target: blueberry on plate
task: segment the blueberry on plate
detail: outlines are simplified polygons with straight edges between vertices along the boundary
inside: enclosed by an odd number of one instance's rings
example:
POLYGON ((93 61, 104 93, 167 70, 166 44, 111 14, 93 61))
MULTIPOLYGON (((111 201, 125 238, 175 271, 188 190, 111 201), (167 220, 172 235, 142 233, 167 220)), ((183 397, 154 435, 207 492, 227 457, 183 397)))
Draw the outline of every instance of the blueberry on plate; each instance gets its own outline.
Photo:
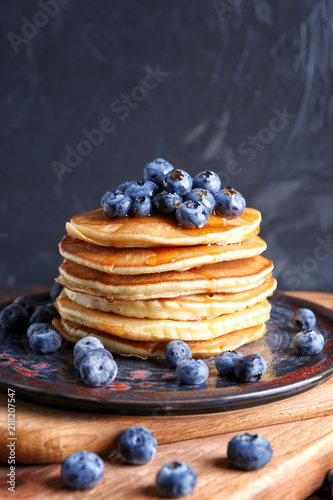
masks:
POLYGON ((215 212, 227 219, 233 219, 238 217, 242 215, 245 209, 246 204, 243 196, 237 191, 232 188, 223 188, 214 195, 215 201, 215 212))
POLYGON ((132 183, 125 191, 125 195, 133 200, 136 198, 144 196, 147 197, 152 198, 156 195, 159 190, 159 186, 153 182, 149 180, 143 180, 136 182, 132 183))
POLYGON ((164 497, 171 498, 177 498, 191 494, 195 488, 197 480, 197 475, 193 468, 186 463, 176 461, 167 464, 161 468, 156 477, 156 486, 159 494, 164 497))
POLYGON ((240 357, 235 363, 234 370, 234 374, 237 381, 248 383, 258 381, 261 377, 266 371, 267 367, 265 359, 261 355, 255 354, 252 354, 240 357))
POLYGON ((153 201, 154 206, 157 210, 159 214, 168 215, 174 213, 178 205, 182 203, 182 198, 178 194, 174 193, 169 193, 166 191, 162 191, 154 196, 153 201))
POLYGON ((139 196, 132 201, 132 205, 131 210, 133 215, 137 217, 149 216, 152 212, 152 200, 150 197, 146 196, 139 196))
POLYGON ((171 193, 175 193, 181 196, 183 196, 192 189, 192 179, 190 175, 186 171, 178 169, 179 170, 173 170, 167 173, 163 180, 163 190, 171 193))
POLYGON ((125 430, 120 436, 118 442, 118 450, 121 457, 126 463, 134 465, 142 465, 152 460, 156 453, 157 447, 157 442, 155 436, 146 428, 139 426, 134 426, 125 430))
POLYGON ((62 341, 62 337, 57 331, 50 327, 36 329, 29 337, 29 346, 40 354, 46 354, 55 352, 61 347, 62 341))
POLYGON ((61 471, 61 478, 66 486, 73 489, 87 489, 96 486, 103 476, 104 470, 104 465, 103 461, 99 456, 92 452, 82 451, 78 451, 66 457, 62 464, 61 471))
POLYGON ((16 304, 22 306, 27 312, 30 318, 37 306, 37 304, 36 300, 31 297, 27 296, 21 296, 14 299, 13 304, 16 304))
POLYGON ((89 353, 83 358, 80 364, 80 373, 81 377, 85 384, 90 386, 97 387, 105 386, 106 385, 114 380, 117 374, 118 368, 116 362, 105 353, 96 350, 89 353))
POLYGON ((80 351, 81 349, 90 348, 104 348, 103 342, 96 337, 94 337, 89 335, 89 336, 82 338, 74 345, 73 352, 74 357, 76 357, 80 351))
POLYGON ((183 196, 185 201, 190 200, 202 203, 209 211, 210 213, 213 212, 215 205, 215 201, 214 197, 212 193, 204 189, 200 188, 191 189, 191 190, 183 196))
POLYGON ((176 209, 175 213, 178 224, 184 227, 191 228, 200 228, 206 225, 209 219, 210 214, 208 209, 204 205, 199 202, 189 200, 186 201, 176 209))
POLYGON ((119 185, 116 189, 116 191, 120 192, 124 194, 126 190, 131 184, 135 183, 135 181, 129 180, 127 180, 119 185))
POLYGON ((27 331, 27 337, 30 338, 32 334, 36 331, 47 328, 53 328, 51 323, 32 323, 34 324, 30 325, 27 331))
POLYGON ((10 304, 1 311, 0 316, 0 325, 4 328, 9 331, 13 331, 17 330, 17 331, 25 329, 28 325, 29 317, 27 310, 21 305, 17 304, 10 304))
POLYGON ((29 320, 29 325, 31 325, 34 323, 51 323, 52 319, 56 316, 56 314, 53 308, 51 308, 47 305, 45 306, 38 306, 32 315, 29 320))
POLYGON ((266 465, 271 460, 273 453, 272 445, 264 438, 255 434, 245 433, 236 436, 229 441, 227 448, 227 456, 232 465, 243 470, 252 470, 259 469, 266 465))
POLYGON ((165 160, 161 158, 157 158, 146 164, 144 168, 144 179, 152 181, 158 185, 162 188, 163 180, 167 173, 173 170, 173 166, 165 160))
POLYGON ((86 348, 82 348, 74 358, 74 367, 78 370, 80 369, 80 365, 82 361, 88 354, 97 352, 104 353, 111 359, 113 359, 113 356, 107 349, 103 348, 98 348, 84 347, 86 348))
POLYGON ((176 375, 178 380, 187 385, 196 385, 203 384, 207 380, 209 373, 208 367, 206 363, 200 359, 186 359, 178 363, 176 371, 176 375))
POLYGON ((201 188, 207 190, 213 194, 217 193, 221 187, 221 181, 219 177, 216 173, 212 171, 208 170, 201 172, 196 175, 193 180, 193 188, 201 188))
POLYGON ((236 351, 225 351, 218 354, 215 359, 215 365, 217 369, 221 376, 233 378, 235 376, 234 371, 235 364, 237 360, 244 356, 242 354, 236 351))
POLYGON ((50 295, 52 302, 55 302, 56 299, 60 294, 63 289, 63 285, 62 285, 59 283, 55 283, 51 286, 50 291, 50 295))
POLYGON ((311 330, 315 327, 316 323, 316 319, 315 315, 310 309, 304 308, 300 308, 292 313, 291 320, 292 324, 297 328, 300 330, 305 331, 309 331, 311 330))
POLYGON ((131 198, 119 192, 114 192, 108 191, 102 198, 101 204, 105 215, 110 218, 118 218, 127 216, 131 208, 132 201, 131 198))
POLYGON ((190 347, 186 343, 182 341, 175 340, 170 342, 169 342, 165 348, 164 353, 165 358, 168 363, 174 368, 178 365, 181 360, 193 358, 190 347))
POLYGON ((305 332, 301 332, 297 333, 293 339, 293 347, 297 353, 303 356, 313 356, 319 354, 323 350, 325 343, 324 337, 321 333, 314 331, 309 331, 305 332))
POLYGON ((55 317, 59 316, 59 313, 53 302, 49 302, 43 306, 42 307, 48 310, 52 313, 53 317, 55 317))

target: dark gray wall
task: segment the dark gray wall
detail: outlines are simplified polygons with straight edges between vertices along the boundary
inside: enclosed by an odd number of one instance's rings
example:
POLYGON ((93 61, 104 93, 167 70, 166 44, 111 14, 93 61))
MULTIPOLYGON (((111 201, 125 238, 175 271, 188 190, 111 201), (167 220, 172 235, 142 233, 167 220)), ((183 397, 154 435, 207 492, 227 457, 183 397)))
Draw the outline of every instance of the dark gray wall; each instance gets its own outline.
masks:
POLYGON ((57 244, 71 215, 96 208, 104 191, 129 178, 141 179, 143 164, 158 155, 193 174, 208 168, 219 172, 224 182, 241 190, 249 205, 261 210, 263 217, 262 235, 268 242, 267 256, 274 260, 280 289, 308 289, 333 291, 333 176, 332 79, 333 57, 333 8, 331 0, 140 0, 39 0, 1 0, 1 162, 0 281, 4 284, 49 284, 57 273, 59 259, 57 244), (95 146, 79 142, 86 139, 83 132, 102 127, 106 133, 95 135, 95 146), (66 156, 69 148, 82 152, 75 160, 66 156), (119 101, 130 95, 128 105, 119 101), (148 76, 156 71, 161 75, 148 76))

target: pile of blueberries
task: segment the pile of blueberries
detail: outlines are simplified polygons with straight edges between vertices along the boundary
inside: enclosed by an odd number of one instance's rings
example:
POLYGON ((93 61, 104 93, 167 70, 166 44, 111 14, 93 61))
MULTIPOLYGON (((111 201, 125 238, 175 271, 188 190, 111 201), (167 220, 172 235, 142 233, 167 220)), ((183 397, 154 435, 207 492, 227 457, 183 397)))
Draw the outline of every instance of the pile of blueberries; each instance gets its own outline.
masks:
POLYGON ((124 217, 130 215, 138 217, 148 216, 152 214, 175 217, 179 225, 191 228, 200 228, 207 224, 210 215, 213 211, 227 219, 233 219, 239 217, 244 211, 246 204, 243 196, 237 191, 230 187, 222 188, 220 178, 215 172, 207 170, 199 173, 193 179, 186 171, 179 169, 174 169, 170 163, 160 157, 146 164, 143 175, 144 179, 137 182, 133 181, 127 181, 121 184, 114 190, 106 191, 101 200, 101 205, 106 216, 110 218, 124 217))

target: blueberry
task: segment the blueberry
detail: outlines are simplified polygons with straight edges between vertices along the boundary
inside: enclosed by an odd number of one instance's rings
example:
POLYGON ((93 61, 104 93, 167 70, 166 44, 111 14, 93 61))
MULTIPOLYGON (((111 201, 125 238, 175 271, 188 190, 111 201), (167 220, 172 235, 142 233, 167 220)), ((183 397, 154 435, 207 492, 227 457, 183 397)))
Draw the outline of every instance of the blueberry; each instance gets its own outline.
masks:
POLYGON ((293 339, 293 347, 297 353, 303 356, 313 356, 319 354, 323 350, 325 343, 323 335, 321 333, 314 331, 310 331, 306 332, 301 332, 297 333, 293 339))
POLYGON ((73 489, 87 489, 96 486, 103 476, 104 470, 104 465, 103 461, 99 456, 92 452, 83 451, 79 451, 70 455, 63 461, 61 469, 61 477, 65 485, 73 489))
POLYGON ((39 353, 44 354, 56 352, 61 346, 62 342, 62 337, 55 329, 48 327, 36 329, 29 337, 29 343, 30 347, 39 353))
POLYGON ((189 191, 189 192, 184 195, 184 200, 190 200, 202 203, 209 211, 210 213, 214 210, 215 204, 215 200, 213 194, 206 190, 201 188, 196 188, 189 191))
POLYGON ((139 217, 147 216, 151 215, 152 209, 152 199, 149 197, 145 196, 141 196, 136 198, 132 201, 132 206, 131 210, 133 215, 139 217))
POLYGON ((52 328, 52 324, 50 323, 32 323, 34 324, 30 325, 27 331, 27 337, 30 338, 32 334, 36 331, 47 328, 52 328))
POLYGON ((104 348, 102 341, 95 337, 91 336, 87 336, 87 337, 82 338, 74 345, 73 352, 74 357, 76 357, 80 351, 81 349, 85 349, 86 347, 93 348, 104 348))
POLYGON ((27 312, 29 316, 31 316, 36 308, 37 304, 36 300, 31 297, 27 296, 21 296, 16 298, 13 302, 13 304, 16 304, 22 306, 27 312))
POLYGON ((53 317, 55 317, 59 316, 59 313, 53 302, 49 302, 43 306, 42 307, 48 310, 52 313, 53 317))
POLYGON ((265 359, 261 356, 257 354, 252 354, 243 356, 238 359, 235 364, 234 369, 235 378, 241 382, 253 382, 258 381, 265 372, 267 367, 265 359))
POLYGON ((50 291, 50 295, 52 302, 55 302, 56 299, 60 294, 64 286, 59 283, 55 283, 51 286, 50 291))
POLYGON ((252 470, 259 469, 266 465, 271 460, 273 453, 272 445, 264 438, 260 436, 248 433, 244 433, 236 436, 229 441, 227 448, 227 456, 230 462, 236 467, 243 470, 252 470))
POLYGON ((178 204, 182 203, 182 198, 178 194, 174 193, 170 193, 163 191, 155 195, 153 199, 153 203, 155 207, 160 214, 167 215, 174 213, 176 209, 178 204))
POLYGON ((245 200, 241 194, 237 191, 232 188, 223 188, 214 195, 215 201, 215 212, 227 219, 233 219, 239 217, 244 212, 246 204, 245 200))
POLYGON ((179 362, 183 360, 192 358, 192 354, 190 348, 186 343, 182 341, 175 340, 170 342, 169 342, 165 348, 164 353, 165 358, 168 363, 174 368, 178 365, 179 362))
POLYGON ((55 313, 53 309, 52 309, 48 306, 39 306, 35 311, 30 318, 29 323, 30 326, 34 323, 51 323, 52 319, 55 317, 55 313))
POLYGON ((197 479, 196 473, 191 466, 184 462, 171 462, 162 467, 158 473, 156 479, 156 484, 158 492, 161 496, 169 498, 174 498, 188 495, 192 493, 196 485, 197 479))
POLYGON ((153 182, 149 180, 144 180, 136 182, 135 182, 130 185, 125 191, 125 194, 133 200, 133 199, 144 196, 147 197, 152 198, 156 195, 159 190, 159 189, 158 185, 153 182))
POLYGON ((116 191, 120 192, 124 194, 126 190, 131 184, 135 183, 135 181, 134 181, 129 180, 122 183, 117 187, 116 191))
POLYGON ((93 352, 96 353, 97 351, 101 353, 105 353, 110 359, 114 359, 112 355, 107 349, 103 348, 94 348, 90 347, 86 347, 81 349, 78 353, 74 358, 74 367, 79 371, 81 362, 88 354, 93 352))
POLYGON ((183 196, 192 189, 192 178, 188 173, 183 170, 173 170, 169 172, 163 179, 163 188, 165 191, 178 194, 179 196, 183 196))
POLYGON ((173 170, 173 166, 165 160, 161 158, 158 158, 146 164, 144 168, 144 179, 152 181, 158 185, 158 186, 162 187, 163 180, 167 173, 173 170))
POLYGON ((209 211, 204 205, 199 202, 188 200, 183 203, 182 205, 177 208, 175 213, 178 224, 185 227, 196 227, 200 228, 207 224, 209 217, 209 211))
POLYGON ((151 460, 152 460, 156 453, 157 447, 157 442, 155 436, 150 431, 143 427, 139 426, 134 426, 125 430, 120 436, 118 442, 118 450, 122 459, 128 464, 137 465, 145 464, 151 460))
POLYGON ((201 172, 194 177, 193 182, 193 188, 201 188, 207 190, 213 194, 217 193, 221 187, 221 181, 219 177, 216 173, 212 171, 208 170, 201 172))
POLYGON ((236 351, 225 351, 218 354, 215 359, 215 364, 216 368, 220 374, 225 377, 229 377, 233 378, 235 374, 234 373, 234 369, 236 361, 244 356, 236 351))
POLYGON ((313 329, 315 327, 316 323, 316 319, 315 315, 310 309, 304 308, 300 308, 292 313, 291 320, 292 324, 300 330, 305 331, 309 331, 313 329))
POLYGON ((25 308, 21 305, 17 304, 10 304, 1 311, 0 316, 0 325, 4 328, 10 331, 21 330, 25 329, 28 325, 29 317, 28 313, 25 308))
POLYGON ((97 350, 87 354, 82 360, 80 364, 80 374, 82 379, 86 385, 97 387, 105 386, 106 385, 114 380, 117 374, 118 368, 116 362, 106 354, 97 350))
POLYGON ((121 192, 117 190, 107 190, 104 194, 101 199, 101 207, 103 207, 104 203, 106 203, 107 202, 109 198, 112 198, 121 192))
POLYGON ((332 468, 328 471, 327 476, 327 480, 330 490, 331 498, 333 498, 333 468, 332 468))
POLYGON ((208 366, 202 360, 198 359, 186 359, 178 363, 176 371, 176 375, 178 380, 187 385, 196 385, 203 384, 206 380, 208 378, 209 372, 208 366))
POLYGON ((102 198, 101 204, 105 215, 110 218, 116 218, 123 217, 127 216, 131 208, 131 204, 132 202, 130 198, 124 194, 117 192, 110 192, 112 191, 106 193, 102 198))

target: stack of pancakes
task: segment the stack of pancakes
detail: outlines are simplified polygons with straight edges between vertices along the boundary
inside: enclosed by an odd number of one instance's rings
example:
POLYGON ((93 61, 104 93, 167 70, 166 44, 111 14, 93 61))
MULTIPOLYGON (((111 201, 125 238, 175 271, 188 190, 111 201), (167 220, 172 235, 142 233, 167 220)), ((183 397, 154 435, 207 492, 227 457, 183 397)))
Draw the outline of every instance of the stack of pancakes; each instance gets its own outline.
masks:
POLYGON ((194 357, 214 356, 223 350, 231 350, 260 338, 265 334, 265 322, 270 318, 270 305, 267 300, 277 285, 272 275, 273 265, 271 261, 260 255, 266 248, 265 242, 258 237, 261 215, 257 210, 247 208, 238 219, 228 220, 219 215, 212 214, 207 225, 202 228, 185 228, 178 225, 175 219, 157 216, 108 219, 101 209, 73 217, 66 227, 68 233, 59 244, 60 253, 64 258, 57 281, 65 287, 55 303, 61 317, 55 320, 55 325, 63 337, 74 343, 89 335, 100 338, 107 349, 114 353, 145 358, 163 358, 166 344, 172 340, 182 340, 188 343, 194 357))

